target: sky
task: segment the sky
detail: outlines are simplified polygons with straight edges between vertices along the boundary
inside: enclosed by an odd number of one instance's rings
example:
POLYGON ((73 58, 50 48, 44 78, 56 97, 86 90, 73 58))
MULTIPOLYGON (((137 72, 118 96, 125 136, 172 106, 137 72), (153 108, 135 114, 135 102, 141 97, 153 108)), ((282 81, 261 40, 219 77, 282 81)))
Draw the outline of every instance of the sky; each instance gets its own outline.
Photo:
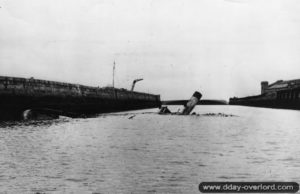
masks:
POLYGON ((115 87, 129 89, 134 79, 143 77, 144 80, 136 84, 135 90, 145 92, 160 94, 163 100, 187 99, 197 90, 203 94, 203 99, 221 99, 226 100, 234 96, 240 97, 259 94, 261 81, 273 82, 280 79, 287 80, 300 78, 300 1, 296 0, 0 0, 0 75, 51 80, 93 86, 107 86, 112 85, 113 63, 116 62, 115 79, 115 87))

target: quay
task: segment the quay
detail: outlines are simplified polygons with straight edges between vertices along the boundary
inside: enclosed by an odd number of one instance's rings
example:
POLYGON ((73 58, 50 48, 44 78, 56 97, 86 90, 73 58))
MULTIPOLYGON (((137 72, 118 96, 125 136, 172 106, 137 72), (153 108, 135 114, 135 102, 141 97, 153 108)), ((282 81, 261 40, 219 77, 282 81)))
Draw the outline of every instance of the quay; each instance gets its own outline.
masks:
POLYGON ((289 80, 285 81, 283 80, 279 80, 271 84, 266 81, 261 82, 261 94, 259 95, 240 98, 234 97, 229 99, 229 105, 241 105, 248 106, 263 107, 274 108, 291 109, 300 110, 300 79, 296 79, 294 80, 289 80))
POLYGON ((21 119, 29 113, 31 112, 27 110, 37 110, 45 115, 48 111, 50 115, 58 116, 58 115, 74 117, 80 117, 83 115, 88 115, 107 112, 113 112, 117 111, 141 109, 160 107, 161 106, 160 95, 151 94, 110 87, 103 88, 86 86, 82 85, 51 81, 28 78, 30 79, 22 78, 0 76, 0 120, 21 119))

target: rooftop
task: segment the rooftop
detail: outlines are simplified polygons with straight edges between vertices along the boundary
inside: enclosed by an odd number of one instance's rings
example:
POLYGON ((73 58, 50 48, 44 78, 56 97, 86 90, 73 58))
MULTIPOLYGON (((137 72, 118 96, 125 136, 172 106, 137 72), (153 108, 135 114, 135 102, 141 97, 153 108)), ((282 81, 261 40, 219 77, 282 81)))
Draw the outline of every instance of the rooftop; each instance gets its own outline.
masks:
POLYGON ((279 80, 273 83, 268 86, 268 89, 283 89, 295 87, 300 87, 300 79, 295 79, 293 80, 279 80))

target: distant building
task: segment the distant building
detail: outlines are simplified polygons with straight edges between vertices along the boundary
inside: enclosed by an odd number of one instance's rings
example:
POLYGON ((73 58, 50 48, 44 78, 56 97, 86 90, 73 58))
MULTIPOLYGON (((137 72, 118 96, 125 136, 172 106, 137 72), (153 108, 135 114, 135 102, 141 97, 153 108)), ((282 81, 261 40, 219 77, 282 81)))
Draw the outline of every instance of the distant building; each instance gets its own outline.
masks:
POLYGON ((262 81, 261 84, 261 95, 263 95, 271 97, 276 98, 279 91, 294 90, 292 89, 300 88, 300 79, 297 79, 293 80, 279 80, 269 85, 267 81, 262 81))
POLYGON ((300 110, 300 79, 296 79, 294 80, 279 80, 271 84, 266 81, 261 82, 261 95, 249 96, 240 98, 234 97, 229 99, 229 105, 240 105, 249 106, 264 107, 279 108, 300 110))

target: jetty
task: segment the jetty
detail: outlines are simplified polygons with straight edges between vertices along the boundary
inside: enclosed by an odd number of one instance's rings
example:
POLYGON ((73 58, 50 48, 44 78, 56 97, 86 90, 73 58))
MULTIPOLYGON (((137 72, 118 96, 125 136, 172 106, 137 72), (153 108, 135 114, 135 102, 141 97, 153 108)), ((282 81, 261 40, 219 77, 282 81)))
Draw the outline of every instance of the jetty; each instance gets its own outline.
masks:
POLYGON ((23 119, 35 115, 46 115, 52 117, 62 116, 75 117, 80 117, 99 113, 120 111, 161 107, 160 95, 151 94, 110 87, 106 87, 102 88, 98 87, 93 87, 76 84, 43 80, 31 78, 24 78, 0 76, 0 120, 23 119))
POLYGON ((261 107, 274 108, 291 109, 300 110, 300 79, 295 79, 293 80, 279 80, 271 84, 266 81, 261 82, 261 94, 253 96, 249 96, 241 98, 234 97, 229 99, 229 105, 237 105, 250 106, 261 107))

